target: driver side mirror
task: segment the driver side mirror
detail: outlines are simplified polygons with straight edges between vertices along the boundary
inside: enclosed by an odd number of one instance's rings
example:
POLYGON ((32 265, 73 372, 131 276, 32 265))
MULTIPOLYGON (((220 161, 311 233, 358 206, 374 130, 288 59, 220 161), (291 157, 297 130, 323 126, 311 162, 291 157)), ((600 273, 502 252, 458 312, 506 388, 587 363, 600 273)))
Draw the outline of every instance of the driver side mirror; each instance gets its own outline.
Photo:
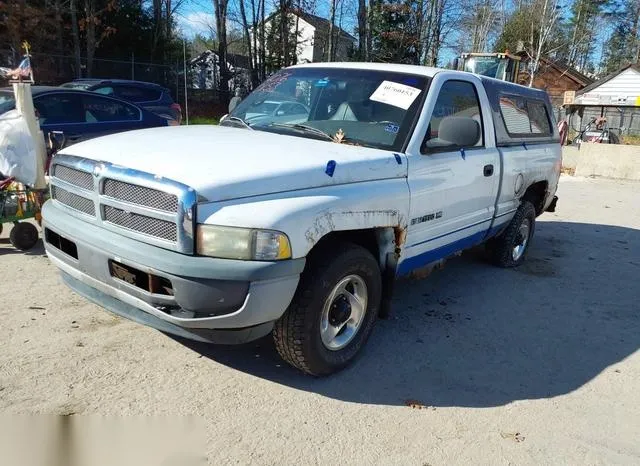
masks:
POLYGON ((440 122, 438 129, 438 134, 436 138, 426 140, 423 146, 423 152, 432 152, 452 149, 473 147, 477 144, 481 137, 481 131, 480 124, 474 119, 470 117, 445 117, 440 122))
POLYGON ((283 116, 285 115, 285 111, 283 110, 279 110, 276 112, 276 116, 283 116))
POLYGON ((50 131, 48 134, 48 146, 51 153, 55 153, 64 148, 66 144, 66 137, 62 131, 50 131))

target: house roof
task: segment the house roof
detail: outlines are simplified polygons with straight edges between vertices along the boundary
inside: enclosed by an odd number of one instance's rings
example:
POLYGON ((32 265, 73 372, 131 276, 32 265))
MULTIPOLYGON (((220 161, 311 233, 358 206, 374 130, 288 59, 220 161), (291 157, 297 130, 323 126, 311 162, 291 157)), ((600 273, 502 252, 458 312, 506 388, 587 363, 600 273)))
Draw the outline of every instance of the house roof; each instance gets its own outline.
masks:
POLYGON ((631 68, 639 72, 640 72, 640 61, 639 63, 631 64, 624 66, 616 71, 609 74, 597 81, 593 82, 589 85, 577 92, 576 95, 581 95, 587 93, 609 81, 616 77, 628 69, 631 68))
MULTIPOLYGON (((554 68, 561 73, 582 86, 587 86, 592 84, 595 80, 577 70, 577 69, 571 66, 567 63, 561 60, 555 60, 547 56, 543 56, 539 59, 546 65, 554 68)), ((530 57, 524 52, 520 52, 519 54, 523 59, 530 57)))

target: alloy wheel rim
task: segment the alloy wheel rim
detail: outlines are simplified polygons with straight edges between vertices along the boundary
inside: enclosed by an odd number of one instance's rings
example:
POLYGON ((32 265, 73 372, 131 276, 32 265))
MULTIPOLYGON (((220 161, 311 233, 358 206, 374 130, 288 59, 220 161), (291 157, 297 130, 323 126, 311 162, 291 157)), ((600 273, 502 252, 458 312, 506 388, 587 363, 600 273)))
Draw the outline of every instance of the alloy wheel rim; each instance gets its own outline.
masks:
POLYGON ((524 254, 529 240, 530 224, 529 219, 524 219, 520 226, 516 235, 515 243, 512 252, 512 259, 516 261, 520 260, 524 254))
POLYGON ((320 328, 321 339, 324 346, 331 351, 337 351, 348 345, 356 335, 363 323, 368 301, 367 287, 365 281, 359 275, 348 275, 339 281, 332 290, 325 301, 321 317, 320 328))

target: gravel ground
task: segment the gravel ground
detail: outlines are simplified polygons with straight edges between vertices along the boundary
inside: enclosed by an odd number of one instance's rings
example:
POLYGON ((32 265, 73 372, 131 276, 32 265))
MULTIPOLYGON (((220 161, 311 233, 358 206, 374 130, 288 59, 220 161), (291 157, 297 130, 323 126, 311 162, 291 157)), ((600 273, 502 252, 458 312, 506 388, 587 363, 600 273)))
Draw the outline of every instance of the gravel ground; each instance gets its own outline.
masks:
POLYGON ((562 176, 557 213, 541 216, 526 264, 516 270, 496 269, 484 263, 475 251, 449 262, 446 268, 421 281, 404 281, 398 286, 392 319, 380 321, 362 357, 348 370, 327 379, 306 378, 280 362, 269 339, 241 347, 217 347, 181 341, 107 313, 66 289, 40 248, 28 253, 16 252, 8 242, 8 227, 0 238, 0 409, 5 415, 18 414, 76 414, 72 419, 91 419, 90 414, 127 416, 131 421, 152 415, 156 419, 194 419, 204 439, 203 453, 211 464, 492 464, 640 464, 640 183, 574 178, 562 176))

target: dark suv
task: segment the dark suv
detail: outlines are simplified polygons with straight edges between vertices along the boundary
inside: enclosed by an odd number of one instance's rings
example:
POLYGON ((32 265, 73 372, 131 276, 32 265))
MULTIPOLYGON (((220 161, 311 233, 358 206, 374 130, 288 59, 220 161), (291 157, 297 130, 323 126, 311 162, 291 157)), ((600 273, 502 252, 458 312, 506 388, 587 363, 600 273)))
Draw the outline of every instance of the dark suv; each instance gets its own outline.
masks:
POLYGON ((156 114, 169 120, 173 120, 174 124, 180 124, 182 117, 182 113, 180 105, 174 102, 170 94, 169 90, 159 85, 152 83, 138 81, 114 79, 110 80, 85 78, 83 79, 77 79, 61 85, 61 87, 67 88, 88 90, 102 94, 117 97, 134 103, 156 114))

